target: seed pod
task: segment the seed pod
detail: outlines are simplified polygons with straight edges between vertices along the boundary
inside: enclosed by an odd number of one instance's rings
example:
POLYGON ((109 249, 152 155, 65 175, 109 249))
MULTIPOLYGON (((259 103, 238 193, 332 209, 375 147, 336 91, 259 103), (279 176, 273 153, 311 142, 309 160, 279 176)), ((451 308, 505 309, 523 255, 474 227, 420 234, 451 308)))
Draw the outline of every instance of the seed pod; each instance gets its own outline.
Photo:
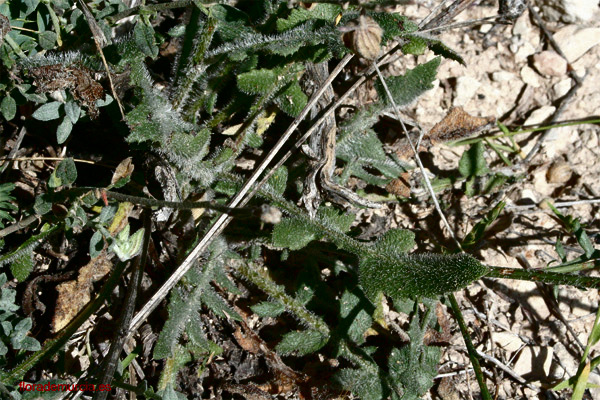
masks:
POLYGON ((571 178, 572 172, 570 166, 567 162, 559 161, 552 164, 549 168, 547 172, 547 176, 548 182, 553 183, 566 183, 571 178))
POLYGON ((344 35, 344 41, 349 38, 349 46, 352 50, 365 59, 372 60, 376 59, 380 52, 381 48, 381 40, 383 32, 382 28, 377 23, 374 19, 368 16, 362 15, 358 19, 358 21, 353 23, 354 26, 350 28, 351 31, 348 36, 344 35))

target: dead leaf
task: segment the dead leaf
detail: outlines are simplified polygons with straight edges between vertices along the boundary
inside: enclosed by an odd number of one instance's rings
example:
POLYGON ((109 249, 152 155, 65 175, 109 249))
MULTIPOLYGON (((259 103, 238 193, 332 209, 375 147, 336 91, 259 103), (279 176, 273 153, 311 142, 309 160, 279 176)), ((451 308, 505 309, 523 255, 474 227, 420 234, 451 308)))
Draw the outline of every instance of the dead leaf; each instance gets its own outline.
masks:
POLYGON ((474 117, 467 113, 460 107, 455 107, 450 109, 447 115, 431 129, 428 135, 429 141, 434 145, 438 143, 452 140, 456 140, 468 136, 470 136, 492 125, 495 121, 495 117, 474 117))
POLYGON ((132 174, 134 170, 134 166, 132 163, 132 157, 129 157, 120 162, 120 163, 117 167, 113 175, 111 180, 111 184, 115 184, 120 180, 128 177, 132 174))

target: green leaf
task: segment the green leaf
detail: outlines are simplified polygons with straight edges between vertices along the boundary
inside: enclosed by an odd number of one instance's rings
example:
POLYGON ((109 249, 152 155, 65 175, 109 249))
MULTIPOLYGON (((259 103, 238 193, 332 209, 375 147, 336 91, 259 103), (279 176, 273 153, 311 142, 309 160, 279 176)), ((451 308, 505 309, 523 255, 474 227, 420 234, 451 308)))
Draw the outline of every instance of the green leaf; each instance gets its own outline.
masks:
POLYGON ((318 215, 324 223, 332 228, 341 232, 345 232, 349 231, 351 226, 355 219, 355 215, 350 213, 341 213, 337 210, 331 207, 323 207, 318 210, 318 215))
POLYGON ((222 297, 215 292, 211 287, 207 286, 202 292, 200 296, 203 303, 217 315, 223 318, 230 318, 237 321, 242 320, 238 313, 233 310, 222 297))
POLYGON ((435 55, 440 55, 446 58, 451 59, 460 63, 466 66, 464 59, 456 52, 447 46, 440 40, 430 37, 422 36, 417 33, 409 34, 411 33, 402 36, 410 41, 402 47, 402 51, 406 54, 413 54, 418 55, 423 54, 426 49, 428 48, 433 51, 435 55))
POLYGON ((59 164, 55 171, 51 174, 48 185, 52 188, 56 188, 62 186, 68 186, 75 182, 77 176, 77 172, 75 164, 72 158, 66 158, 59 164))
POLYGON ((393 252, 408 253, 415 245, 415 234, 411 231, 403 229, 390 229, 375 242, 376 251, 384 253, 387 252, 393 252))
POLYGON ((362 259, 359 266, 359 281, 369 298, 375 299, 380 291, 393 298, 403 298, 417 296, 434 297, 463 288, 486 273, 488 268, 469 255, 465 254, 446 255, 436 254, 406 254, 394 250, 377 247, 373 254, 362 259))
POLYGON ((33 118, 42 121, 48 121, 56 119, 60 117, 59 109, 62 104, 61 102, 56 101, 54 102, 46 103, 37 109, 32 115, 33 118))
POLYGON ((1 103, 0 104, 0 110, 7 121, 11 120, 15 117, 16 113, 16 103, 14 99, 9 95, 7 94, 3 99, 1 103))
POLYGON ((276 302, 264 301, 250 307, 252 311, 261 317, 277 317, 285 311, 285 307, 283 304, 276 302))
POLYGON ((14 349, 20 349, 28 351, 36 351, 41 349, 41 346, 39 342, 33 338, 27 336, 28 331, 32 328, 32 322, 31 318, 24 318, 15 325, 14 331, 11 335, 11 344, 14 349))
POLYGON ((407 17, 398 13, 380 12, 366 13, 373 18, 383 30, 382 41, 384 45, 390 40, 394 40, 398 36, 405 33, 415 31, 418 29, 418 25, 407 17))
POLYGON ((373 130, 348 129, 339 140, 336 147, 336 156, 347 163, 344 172, 343 176, 355 176, 373 185, 384 186, 392 179, 398 177, 401 173, 405 172, 405 168, 387 155, 383 149, 383 145, 373 130), (367 170, 373 168, 377 169, 385 177, 377 176, 367 170))
POLYGON ((130 227, 129 223, 117 236, 110 248, 119 258, 123 262, 128 260, 138 255, 141 250, 143 243, 144 229, 142 228, 137 231, 133 235, 129 236, 130 227))
MULTIPOLYGON (((46 193, 43 194, 37 196, 34 203, 34 211, 39 215, 44 215, 52 210, 52 199, 50 194, 46 193)), ((52 180, 52 175, 51 178, 52 180)))
POLYGON ((70 101, 66 103, 65 104, 65 112, 67 116, 71 120, 72 124, 75 124, 78 120, 80 116, 81 110, 80 106, 74 101, 70 101))
POLYGON ((167 32, 169 36, 174 37, 179 37, 184 35, 185 34, 186 26, 187 25, 181 24, 173 27, 167 32))
POLYGON ((428 48, 427 43, 423 38, 417 36, 411 35, 407 35, 409 42, 405 44, 401 47, 403 54, 421 55, 425 53, 428 48))
POLYGON ((71 132, 73 125, 71 121, 71 119, 66 116, 65 116, 62 121, 59 125, 57 129, 57 143, 60 144, 64 143, 68 138, 71 132))
POLYGON ((101 232, 100 231, 96 231, 90 240, 89 249, 89 253, 91 258, 95 258, 100 254, 104 247, 104 238, 101 232))
POLYGON ((42 48, 46 50, 50 50, 54 48, 56 43, 57 35, 54 31, 46 31, 38 33, 38 37, 39 43, 42 48))
POLYGON ((287 184, 288 172, 286 167, 282 166, 275 171, 269 179, 268 183, 275 193, 279 195, 283 195, 287 184))
POLYGON ((327 344, 328 338, 317 331, 311 330, 306 330, 304 331, 296 331, 285 334, 282 340, 276 347, 277 352, 283 355, 287 355, 295 353, 299 356, 301 356, 312 353, 317 351, 327 344))
POLYGON ((412 340, 410 344, 400 349, 393 349, 388 360, 390 379, 396 386, 402 389, 403 393, 402 399, 411 400, 418 400, 433 386, 434 378, 437 374, 438 365, 441 353, 439 349, 431 346, 425 346, 420 343, 413 343, 412 340))
POLYGON ((468 150, 464 152, 459 162, 459 171, 462 176, 467 177, 472 177, 481 176, 490 173, 484 156, 484 146, 483 142, 479 141, 470 146, 468 150))
MULTIPOLYGON (((419 65, 411 70, 409 69, 404 75, 395 77, 386 78, 386 83, 395 102, 398 107, 406 106, 414 101, 423 93, 433 87, 432 83, 436 78, 437 70, 441 61, 441 57, 437 57, 426 63, 419 65)), ((380 81, 377 81, 375 85, 379 98, 388 106, 392 106, 380 81)))
POLYGON ((383 385, 383 381, 380 376, 371 373, 365 369, 357 369, 345 368, 338 372, 335 376, 336 381, 344 388, 352 392, 356 396, 362 400, 379 400, 387 398, 389 394, 389 390, 383 385))
POLYGON ((134 39, 136 44, 141 52, 145 55, 152 58, 156 58, 158 54, 158 47, 155 42, 154 31, 151 25, 145 23, 141 20, 138 21, 134 28, 134 39))
POLYGON ((23 2, 27 7, 26 11, 25 9, 25 15, 23 16, 26 16, 32 13, 37 7, 40 1, 41 0, 23 0, 23 2))
POLYGON ((10 267, 13 275, 19 282, 25 281, 29 275, 33 270, 34 266, 33 256, 33 252, 31 250, 22 253, 13 261, 10 267))
POLYGON ((505 201, 500 201, 494 208, 488 212, 484 218, 476 224, 465 238, 462 243, 463 250, 473 246, 479 242, 482 238, 484 234, 486 229, 496 220, 503 209, 505 205, 505 201))
POLYGON ((310 225, 297 218, 284 218, 279 224, 275 225, 272 235, 272 242, 274 246, 288 248, 291 250, 298 250, 306 246, 310 242, 317 239, 319 233, 317 229, 314 225, 310 225))
POLYGON ((262 69, 259 69, 238 75, 238 88, 243 92, 249 94, 265 94, 271 91, 273 87, 278 84, 278 76, 276 70, 262 69))
POLYGON ((281 32, 293 28, 302 23, 308 20, 323 20, 334 24, 336 16, 343 10, 341 6, 333 4, 318 3, 313 6, 310 10, 302 7, 292 9, 287 19, 278 19, 276 24, 277 26, 277 30, 281 32))
POLYGON ((364 334, 372 326, 372 319, 368 312, 365 309, 368 305, 355 294, 345 290, 340 300, 340 315, 343 320, 342 325, 345 321, 349 325, 346 331, 347 336, 355 343, 359 345, 365 342, 364 334))
POLYGON ((285 91, 275 98, 275 104, 283 111, 289 115, 293 117, 297 117, 306 105, 308 100, 308 98, 304 93, 297 82, 293 82, 285 91))

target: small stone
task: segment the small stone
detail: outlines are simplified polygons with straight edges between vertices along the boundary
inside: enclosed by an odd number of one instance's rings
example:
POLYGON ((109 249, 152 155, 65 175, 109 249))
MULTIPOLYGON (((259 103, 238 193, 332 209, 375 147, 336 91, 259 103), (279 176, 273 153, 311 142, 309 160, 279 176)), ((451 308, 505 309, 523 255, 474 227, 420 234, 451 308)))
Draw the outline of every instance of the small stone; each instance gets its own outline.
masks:
POLYGON ((516 36, 516 35, 525 36, 532 30, 532 26, 530 22, 528 12, 521 15, 514 23, 512 29, 512 34, 516 36))
POLYGON ((504 349, 510 353, 513 353, 520 349, 523 343, 517 335, 510 332, 506 332, 495 332, 492 336, 495 343, 500 347, 504 349))
POLYGON ((559 55, 553 51, 544 51, 540 53, 533 56, 533 63, 536 69, 542 74, 548 76, 563 76, 566 72, 567 68, 567 64, 566 60, 559 55))
POLYGON ((520 74, 523 81, 525 83, 535 88, 537 88, 541 86, 540 80, 539 77, 533 69, 526 65, 521 69, 520 74))
POLYGON ((557 99, 562 97, 568 93, 572 86, 572 82, 570 77, 566 79, 562 80, 553 86, 553 90, 554 98, 557 99))
POLYGON ((513 367, 514 372, 520 375, 526 375, 528 380, 537 380, 546 378, 550 373, 550 369, 552 362, 552 357, 553 351, 552 347, 530 346, 526 346, 521 352, 513 367))
POLYGON ((524 123, 524 125, 534 125, 541 124, 555 112, 556 108, 553 106, 544 106, 540 108, 533 111, 524 123))
POLYGON ((492 29, 493 25, 491 24, 482 24, 479 30, 479 32, 483 33, 487 33, 492 29))
POLYGON ((598 8, 598 3, 592 0, 543 0, 543 8, 546 19, 551 20, 561 20, 567 23, 573 23, 577 21, 589 21, 593 19, 594 15, 598 8))
POLYGON ((512 73, 507 71, 496 71, 492 73, 492 80, 496 82, 506 82, 511 80, 515 78, 515 74, 512 73))
POLYGON ((600 43, 600 28, 580 28, 576 25, 569 25, 556 32, 553 36, 558 45, 561 49, 570 63, 572 63, 579 58, 594 46, 600 43))
POLYGON ((474 96, 481 85, 481 83, 475 79, 471 77, 467 76, 463 76, 456 79, 456 89, 455 96, 453 102, 453 106, 463 106, 474 96))
POLYGON ((518 63, 524 61, 530 56, 536 53, 536 49, 534 45, 529 42, 524 42, 518 49, 516 53, 515 54, 515 62, 518 63))

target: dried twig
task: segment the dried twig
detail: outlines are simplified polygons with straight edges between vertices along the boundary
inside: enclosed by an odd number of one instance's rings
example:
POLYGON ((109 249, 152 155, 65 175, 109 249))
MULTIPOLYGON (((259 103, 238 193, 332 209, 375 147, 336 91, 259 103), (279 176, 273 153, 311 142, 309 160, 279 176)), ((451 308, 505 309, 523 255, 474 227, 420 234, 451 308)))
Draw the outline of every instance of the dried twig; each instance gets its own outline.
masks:
POLYGON ((374 64, 380 81, 393 108, 397 118, 401 125, 403 132, 409 143, 418 166, 421 172, 427 189, 433 202, 437 212, 453 240, 459 249, 462 249, 460 242, 458 241, 439 204, 438 200, 427 173, 416 148, 400 116, 400 112, 386 83, 384 78, 376 64, 374 64))
POLYGON ((110 87, 114 98, 117 103, 123 119, 124 121, 125 117, 124 110, 120 100, 116 92, 113 82, 111 73, 107 62, 103 52, 102 48, 106 46, 108 42, 104 34, 100 28, 91 12, 83 0, 79 0, 83 13, 90 28, 95 44, 100 55, 108 77, 110 87))
MULTIPOLYGON (((24 125, 20 130, 20 131, 13 147, 6 158, 4 158, 0 159, 0 161, 14 161, 11 159, 15 156, 19 149, 26 133, 28 133, 24 125)), ((3 164, 0 168, 0 176, 7 169, 10 163, 9 164, 8 162, 3 164)))
MULTIPOLYGON (((110 385, 117 366, 121 352, 126 341, 126 331, 132 319, 138 292, 140 287, 147 258, 147 253, 151 231, 151 212, 147 208, 144 212, 144 239, 141 254, 135 261, 128 292, 124 301, 123 310, 119 318, 118 329, 114 339, 111 343, 110 349, 100 366, 100 375, 98 380, 100 385, 110 385)), ((97 391, 94 395, 93 400, 105 400, 110 391, 97 391)))

